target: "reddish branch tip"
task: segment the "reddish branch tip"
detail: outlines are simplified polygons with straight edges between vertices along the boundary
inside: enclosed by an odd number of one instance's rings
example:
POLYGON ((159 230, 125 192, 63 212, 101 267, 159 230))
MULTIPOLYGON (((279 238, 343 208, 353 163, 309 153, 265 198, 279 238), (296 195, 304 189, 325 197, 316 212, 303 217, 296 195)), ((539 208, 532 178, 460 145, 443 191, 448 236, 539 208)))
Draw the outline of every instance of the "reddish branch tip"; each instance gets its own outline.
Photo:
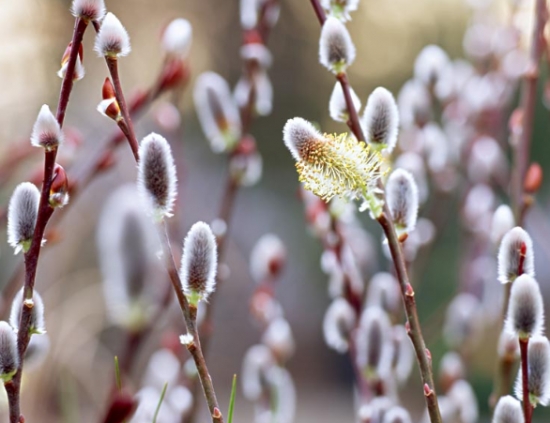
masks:
POLYGON ((409 283, 407 283, 405 287, 405 295, 409 297, 413 297, 414 295, 414 291, 411 284, 409 283))
POLYGON ((222 416, 222 414, 219 408, 215 407, 212 414, 212 417, 216 419, 220 419, 222 416))
POLYGON ((409 321, 406 321, 405 324, 405 328, 408 334, 410 334, 411 330, 409 321))

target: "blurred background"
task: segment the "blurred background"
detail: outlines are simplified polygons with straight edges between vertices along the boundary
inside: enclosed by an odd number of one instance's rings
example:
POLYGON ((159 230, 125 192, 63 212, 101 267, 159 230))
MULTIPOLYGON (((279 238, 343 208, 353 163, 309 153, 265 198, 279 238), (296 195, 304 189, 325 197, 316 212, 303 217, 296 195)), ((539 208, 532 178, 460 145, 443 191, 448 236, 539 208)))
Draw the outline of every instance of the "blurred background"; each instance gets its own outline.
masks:
MULTIPOLYGON (((249 314, 249 302, 255 287, 249 273, 249 257, 255 242, 266 233, 277 233, 287 248, 287 263, 276 285, 276 295, 292 328, 296 345, 294 355, 287 363, 297 389, 296 422, 354 421, 353 371, 348 358, 329 349, 323 341, 322 320, 330 300, 327 290, 328 276, 321 271, 322 244, 308 231, 293 161, 282 141, 282 129, 287 119, 298 116, 318 123, 324 132, 345 132, 346 126, 329 119, 328 104, 335 78, 318 63, 319 24, 308 1, 281 0, 280 17, 267 43, 274 59, 269 73, 273 86, 273 113, 253 120, 251 130, 263 159, 263 175, 259 184, 239 190, 230 223, 225 258, 230 273, 218 293, 214 314, 214 334, 207 360, 224 412, 227 408, 232 374, 240 372, 245 351, 260 340, 262 331, 249 314)), ((41 256, 36 286, 44 298, 47 329, 51 344, 45 363, 24 378, 23 409, 30 422, 100 421, 113 378, 113 356, 121 353, 125 335, 108 324, 97 253, 96 232, 100 212, 115 187, 136 180, 135 162, 125 144, 117 152, 115 165, 92 181, 69 205, 41 256)), ((218 215, 227 172, 227 156, 213 154, 197 120, 192 92, 195 79, 202 71, 216 71, 234 87, 244 67, 239 52, 242 41, 238 1, 196 0, 176 1, 110 0, 106 7, 120 18, 131 36, 132 53, 119 61, 122 82, 127 94, 151 85, 159 72, 164 54, 159 44, 163 28, 174 18, 183 17, 193 25, 193 41, 188 62, 191 74, 188 86, 176 96, 164 95, 134 124, 139 139, 153 131, 166 135, 176 156, 179 184, 178 210, 171 223, 172 239, 182 239, 191 225, 198 220, 213 221, 218 215), (181 114, 181 129, 166 125, 162 118, 174 100, 181 114)), ((374 88, 384 86, 397 96, 404 83, 412 77, 416 56, 429 43, 442 47, 451 59, 466 58, 464 34, 475 23, 483 22, 490 26, 506 25, 512 1, 496 0, 362 0, 347 26, 357 49, 357 58, 347 74, 363 105, 374 88)), ((69 0, 0 0, 0 151, 2 163, 26 145, 38 111, 43 103, 56 107, 61 79, 56 76, 62 55, 71 36, 73 24, 69 0)), ((496 256, 496 249, 472 250, 471 233, 464 229, 462 209, 467 190, 457 184, 422 207, 420 214, 427 217, 434 209, 445 209, 430 246, 419 249, 412 272, 421 319, 435 369, 448 347, 441 336, 447 307, 457 292, 465 290, 465 256, 496 256)), ((87 76, 75 85, 64 126, 82 142, 60 153, 75 175, 87 165, 87 160, 117 131, 113 122, 96 111, 104 78, 109 74, 104 62, 92 51, 94 38, 91 28, 85 35, 84 64, 87 76)), ((489 421, 488 399, 492 389, 499 325, 497 321, 482 328, 481 340, 467 353, 467 375, 477 395, 482 421, 489 421)), ((548 185, 543 183, 524 227, 534 236, 537 278, 548 299, 549 254, 548 185)), ((13 188, 20 182, 40 175, 42 153, 37 149, 3 178, 0 204, 6 208, 13 188)), ((133 391, 140 389, 139 379, 151 353, 159 348, 166 328, 178 331, 176 309, 171 316, 165 316, 140 349, 134 369, 133 391)), ((548 112, 543 103, 544 83, 540 83, 532 155, 545 169, 549 163, 548 112)), ((424 406, 418 372, 415 366, 401 398, 416 420, 420 420, 424 406)), ((381 232, 365 213, 358 216, 373 239, 371 275, 379 270, 392 270, 381 249, 381 232)), ((4 243, 0 245, 0 286, 7 286, 23 260, 4 243)), ((252 421, 253 409, 238 390, 235 422, 252 421)), ((517 84, 512 82, 501 125, 502 133, 507 132, 507 117, 517 103, 517 84)), ((532 1, 521 2, 527 12, 514 24, 528 35, 531 22, 532 1)), ((496 265, 492 262, 484 268, 486 278, 492 279, 495 298, 501 288, 496 281, 496 265)), ((494 205, 509 202, 505 191, 496 191, 494 205)), ((537 408, 536 417, 542 421, 550 415, 537 408)), ((181 252, 181 241, 173 244, 178 257, 181 252)), ((508 161, 510 152, 503 147, 504 155, 508 161)), ((4 319, 9 305, 3 304, 4 319)), ((498 141, 506 146, 507 136, 498 141)), ((547 74, 544 63, 541 80, 547 74)))

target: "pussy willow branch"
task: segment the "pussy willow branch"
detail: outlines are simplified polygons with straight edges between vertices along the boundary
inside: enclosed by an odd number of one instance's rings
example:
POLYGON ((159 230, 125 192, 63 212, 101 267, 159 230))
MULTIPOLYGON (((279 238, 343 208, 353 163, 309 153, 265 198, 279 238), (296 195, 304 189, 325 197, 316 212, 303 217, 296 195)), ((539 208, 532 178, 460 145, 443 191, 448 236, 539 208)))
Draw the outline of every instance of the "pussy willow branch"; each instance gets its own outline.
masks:
MULTIPOLYGON (((168 234, 166 222, 164 220, 160 225, 164 235, 162 238, 164 253, 167 259, 166 264, 168 273, 182 312, 188 333, 193 336, 193 341, 187 347, 195 362, 203 390, 213 423, 223 423, 223 416, 220 410, 213 385, 201 347, 196 324, 196 310, 193 312, 183 292, 183 286, 179 277, 172 250, 168 234)), ((117 62, 106 57, 107 64, 112 75, 117 100, 123 117, 129 129, 133 127, 122 89, 118 77, 117 62)), ((132 129, 128 133, 128 140, 136 161, 139 162, 139 144, 132 129)))
MULTIPOLYGON (((534 7, 534 22, 531 45, 529 67, 524 76, 521 94, 520 106, 522 111, 521 132, 518 142, 513 148, 513 164, 511 190, 511 202, 517 225, 522 227, 525 216, 526 208, 524 198, 524 180, 529 164, 534 121, 537 101, 537 85, 539 77, 539 65, 543 55, 545 46, 544 29, 548 16, 546 0, 536 0, 534 7)), ((499 398, 505 395, 509 392, 512 380, 513 363, 510 357, 499 357, 493 392, 490 401, 491 406, 495 406, 499 398)), ((502 315, 502 322, 505 319, 512 283, 504 285, 504 299, 502 315)))
MULTIPOLYGON (((383 212, 377 219, 383 230, 387 239, 401 289, 405 311, 408 323, 408 334, 412 341, 420 370, 423 383, 426 403, 431 423, 442 423, 433 377, 431 359, 428 354, 422 334, 417 311, 413 290, 410 284, 403 254, 392 220, 391 213, 385 204, 383 212)), ((344 93, 348 93, 345 98, 349 116, 348 126, 358 140, 365 140, 361 127, 358 122, 358 115, 351 98, 349 81, 340 75, 336 76, 342 86, 344 93)), ((310 0, 322 26, 326 18, 318 0, 310 0)))
MULTIPOLYGON (((10 423, 20 423, 22 418, 20 410, 20 389, 23 366, 23 360, 31 335, 29 331, 33 305, 32 300, 38 263, 42 241, 47 224, 53 212, 53 208, 49 205, 49 198, 50 190, 57 152, 57 147, 50 151, 46 151, 44 161, 44 178, 42 187, 38 213, 34 234, 30 248, 24 257, 25 268, 24 298, 17 340, 20 362, 17 372, 11 382, 6 385, 8 396, 10 423)), ((56 116, 58 123, 62 127, 73 84, 75 67, 79 50, 88 22, 76 17, 73 33, 72 42, 66 73, 62 83, 56 116)))

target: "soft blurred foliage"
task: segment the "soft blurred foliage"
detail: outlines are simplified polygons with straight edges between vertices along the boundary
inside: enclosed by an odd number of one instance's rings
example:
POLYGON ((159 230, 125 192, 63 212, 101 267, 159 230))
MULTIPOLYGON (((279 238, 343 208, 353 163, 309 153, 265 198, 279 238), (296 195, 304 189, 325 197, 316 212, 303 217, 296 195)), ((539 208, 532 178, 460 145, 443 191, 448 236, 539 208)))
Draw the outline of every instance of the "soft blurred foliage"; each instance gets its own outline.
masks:
MULTIPOLYGON (((224 410, 227 406, 232 375, 239 372, 244 353, 261 335, 250 319, 247 306, 254 286, 247 269, 251 247, 264 232, 276 232, 287 246, 289 260, 276 291, 295 334, 296 354, 288 363, 298 390, 298 421, 353 421, 352 369, 346 356, 339 356, 324 345, 321 326, 328 299, 326 292, 327 278, 319 269, 320 245, 306 230, 294 164, 282 142, 281 131, 286 120, 297 115, 319 123, 326 132, 343 131, 343 126, 329 120, 328 99, 334 85, 333 76, 320 66, 317 60, 319 27, 309 1, 282 0, 281 17, 268 43, 275 61, 270 73, 274 88, 274 111, 269 117, 256 119, 252 128, 265 164, 261 184, 240 191, 232 218, 226 259, 231 272, 216 301, 214 340, 207 360, 224 410)), ((99 177, 72 204, 55 236, 61 238, 42 252, 36 285, 45 300, 47 328, 52 344, 46 364, 25 376, 23 402, 29 421, 97 421, 113 379, 113 355, 120 353, 122 334, 107 328, 96 249, 95 230, 101 208, 114 187, 135 179, 135 167, 129 150, 125 145, 118 151, 116 168, 99 177)), ((180 181, 179 220, 170 224, 180 240, 195 220, 211 221, 216 217, 224 184, 226 160, 211 153, 198 124, 191 93, 194 79, 205 69, 220 73, 234 86, 241 72, 238 0, 173 0, 107 0, 107 7, 120 18, 130 33, 133 53, 120 61, 122 83, 127 92, 151 84, 163 60, 158 41, 162 28, 173 18, 182 16, 192 23, 194 36, 190 62, 192 75, 188 89, 176 100, 182 113, 183 131, 165 133, 175 152, 180 181)), ((73 26, 68 0, 0 0, 0 148, 5 159, 17 145, 27 142, 34 119, 43 102, 55 107, 61 80, 55 75, 73 26)), ((452 58, 463 57, 462 39, 471 12, 465 0, 363 0, 348 27, 357 48, 357 60, 349 71, 350 81, 363 102, 375 87, 383 85, 395 94, 410 76, 417 53, 427 44, 441 45, 452 58)), ((440 337, 446 307, 459 288, 463 233, 458 222, 459 194, 442 199, 448 212, 442 232, 413 275, 419 309, 435 369, 446 348, 440 337)), ((83 143, 74 154, 76 172, 115 129, 113 123, 95 110, 101 96, 101 84, 108 71, 92 50, 93 35, 90 29, 85 38, 86 77, 75 85, 65 125, 81 132, 83 143)), ((483 344, 469 355, 468 373, 485 416, 494 367, 497 329, 485 332, 483 344)), ((549 294, 548 283, 548 213, 541 208, 532 211, 539 218, 526 220, 535 242, 537 274, 544 293, 549 294)), ((547 109, 538 103, 532 156, 547 169, 549 158, 547 109)), ((14 186, 40 171, 42 152, 38 151, 12 174, 0 195, 4 207, 14 186)), ((135 126, 139 139, 151 131, 163 132, 156 117, 167 98, 157 101, 135 126)), ((416 417, 423 413, 418 373, 414 370, 404 402, 416 417)), ((19 261, 5 243, 0 246, 1 284, 7 283, 19 261)), ((137 375, 163 335, 158 329, 138 355, 137 375)), ((251 421, 250 405, 238 393, 236 421, 251 421)), ((361 217, 377 240, 382 236, 366 215, 361 217)), ((538 199, 545 206, 548 188, 546 183, 538 199)), ((495 20, 504 1, 494 3, 495 20)), ((180 243, 173 245, 178 256, 182 250, 180 243)), ((180 318, 176 312, 170 320, 180 318)))

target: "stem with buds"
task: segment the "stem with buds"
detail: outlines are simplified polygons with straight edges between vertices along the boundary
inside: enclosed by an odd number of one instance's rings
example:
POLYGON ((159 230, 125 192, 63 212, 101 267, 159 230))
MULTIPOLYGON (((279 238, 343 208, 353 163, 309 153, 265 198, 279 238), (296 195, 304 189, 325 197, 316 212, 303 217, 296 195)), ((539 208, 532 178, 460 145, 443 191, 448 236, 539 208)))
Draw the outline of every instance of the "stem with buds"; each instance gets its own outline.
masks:
MULTIPOLYGON (((11 382, 6 384, 10 413, 10 423, 20 423, 23 418, 20 412, 20 391, 24 357, 31 337, 30 329, 33 305, 32 301, 36 275, 41 246, 47 224, 54 210, 49 203, 50 191, 57 152, 57 148, 45 152, 44 165, 44 176, 36 225, 31 245, 24 257, 25 267, 24 298, 17 340, 20 362, 17 372, 11 382)), ((73 32, 72 43, 66 71, 62 84, 56 115, 56 119, 62 128, 66 111, 73 85, 75 67, 79 50, 88 23, 85 19, 76 18, 73 32)))

